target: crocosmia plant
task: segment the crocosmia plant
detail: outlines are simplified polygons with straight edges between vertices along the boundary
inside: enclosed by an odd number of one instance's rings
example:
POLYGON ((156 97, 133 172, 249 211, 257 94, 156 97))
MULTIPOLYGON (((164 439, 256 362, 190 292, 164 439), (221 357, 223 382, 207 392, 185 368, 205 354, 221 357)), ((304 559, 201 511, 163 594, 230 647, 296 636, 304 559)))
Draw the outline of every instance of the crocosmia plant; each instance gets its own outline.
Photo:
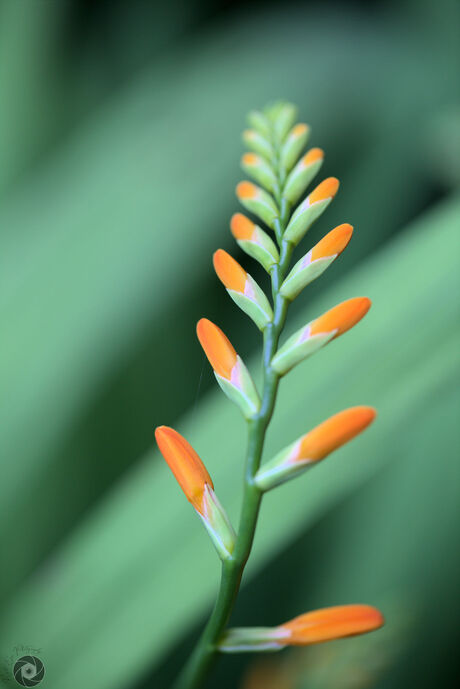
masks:
POLYGON ((192 655, 177 680, 176 689, 196 689, 202 686, 217 654, 253 651, 274 652, 289 646, 308 645, 372 631, 384 624, 382 614, 375 608, 361 604, 332 607, 304 613, 289 621, 270 627, 229 628, 228 624, 253 542, 261 502, 265 493, 302 474, 366 429, 374 420, 376 413, 372 407, 360 406, 339 410, 321 423, 272 457, 265 458, 263 451, 266 432, 274 411, 278 388, 282 377, 314 353, 352 328, 365 316, 372 304, 367 297, 358 296, 336 305, 282 340, 290 302, 301 296, 307 285, 322 275, 347 247, 353 232, 352 226, 346 223, 331 230, 313 247, 305 247, 306 253, 291 267, 293 250, 302 242, 313 223, 326 209, 338 191, 339 181, 331 176, 309 191, 309 186, 321 168, 324 156, 320 147, 304 151, 311 133, 308 125, 296 122, 296 109, 292 104, 283 102, 249 114, 250 128, 243 133, 243 140, 249 151, 242 156, 242 169, 255 181, 241 181, 236 188, 237 198, 252 218, 238 212, 230 220, 230 230, 241 249, 264 267, 271 279, 270 297, 234 258, 222 249, 215 251, 213 262, 216 274, 237 306, 244 311, 262 333, 263 384, 258 391, 248 369, 230 341, 217 324, 203 317, 197 324, 197 336, 222 390, 239 408, 247 423, 248 441, 245 467, 240 463, 245 480, 240 523, 235 531, 218 498, 211 478, 198 454, 176 430, 163 426, 156 428, 156 439, 160 450, 180 486, 204 525, 222 562, 221 582, 213 611, 192 655))

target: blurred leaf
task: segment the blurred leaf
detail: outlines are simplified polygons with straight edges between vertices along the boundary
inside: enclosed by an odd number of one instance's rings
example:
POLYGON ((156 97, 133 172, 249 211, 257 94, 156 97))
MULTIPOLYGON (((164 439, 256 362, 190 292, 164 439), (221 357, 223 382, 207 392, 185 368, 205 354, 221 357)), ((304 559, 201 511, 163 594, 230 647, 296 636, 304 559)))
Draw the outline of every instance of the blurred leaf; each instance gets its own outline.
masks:
MULTIPOLYGON (((374 299, 373 311, 357 329, 283 381, 279 404, 267 446, 267 456, 338 409, 356 403, 374 404, 381 416, 371 430, 301 479, 277 490, 267 497, 249 570, 254 575, 288 540, 294 538, 338 500, 395 458, 390 441, 396 428, 399 443, 403 442, 406 427, 416 422, 422 398, 436 390, 440 380, 448 380, 454 370, 453 341, 458 332, 452 293, 458 280, 456 252, 441 250, 452 245, 456 238, 460 200, 443 205, 332 289, 325 292, 289 326, 293 330, 337 301, 363 293, 374 299)), ((214 597, 218 573, 216 558, 204 534, 157 454, 145 458, 40 570, 4 610, 0 646, 5 655, 16 640, 24 638, 41 647, 51 686, 73 689, 82 682, 100 689, 126 686, 148 666, 157 663, 170 644, 184 634, 214 597)), ((199 451, 215 481, 217 491, 235 521, 240 494, 243 447, 242 431, 230 432, 239 414, 215 391, 178 427, 199 451)), ((409 444, 406 455, 412 459, 422 450, 409 444)), ((440 456, 438 466, 449 458, 440 456)))
MULTIPOLYGON (((68 142, 5 201, 0 213, 1 307, 3 357, 0 366, 3 393, 1 443, 4 460, 0 499, 1 543, 10 556, 10 565, 2 574, 3 596, 21 581, 149 443, 153 424, 173 417, 194 403, 201 359, 197 345, 184 350, 183 344, 197 318, 215 312, 237 332, 243 322, 216 288, 211 271, 205 270, 217 241, 231 245, 226 219, 235 208, 230 190, 238 178, 235 148, 246 110, 278 95, 294 99, 313 128, 313 143, 330 147, 323 174, 340 174, 345 189, 327 215, 328 227, 350 219, 360 232, 360 242, 309 293, 314 295, 378 246, 429 200, 427 176, 418 156, 426 121, 451 103, 457 77, 449 66, 458 47, 444 31, 450 19, 444 10, 433 8, 429 24, 421 10, 417 10, 418 32, 412 31, 413 16, 402 13, 398 22, 383 13, 378 19, 346 10, 346 31, 343 11, 320 6, 242 15, 233 22, 214 22, 204 31, 184 38, 162 56, 133 85, 119 92, 96 116, 81 125, 68 142), (11 521, 31 539, 26 550, 8 526, 11 521), (182 279, 171 280, 171 270, 182 279)), ((44 9, 33 40, 24 47, 24 72, 8 72, 10 89, 17 78, 27 101, 8 103, 8 127, 36 136, 28 118, 38 108, 28 87, 31 63, 47 75, 48 38, 52 30, 44 9)), ((17 31, 21 31, 23 10, 8 4, 17 31)), ((240 342, 244 355, 255 340, 245 326, 240 342)), ((12 138, 5 163, 17 158, 12 138)), ((42 104, 46 117, 51 101, 42 104)))

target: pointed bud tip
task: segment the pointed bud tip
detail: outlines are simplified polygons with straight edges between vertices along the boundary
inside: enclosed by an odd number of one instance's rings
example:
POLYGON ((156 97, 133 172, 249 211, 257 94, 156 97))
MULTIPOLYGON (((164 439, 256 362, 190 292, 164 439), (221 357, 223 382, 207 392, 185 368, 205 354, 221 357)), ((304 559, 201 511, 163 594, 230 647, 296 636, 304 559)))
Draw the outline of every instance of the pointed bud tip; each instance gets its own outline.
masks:
POLYGON ((257 194, 257 187, 250 182, 246 181, 242 181, 237 185, 236 189, 236 193, 237 197, 241 200, 254 198, 257 194))
POLYGON ((320 424, 302 438, 298 446, 294 461, 308 460, 313 462, 321 460, 351 440, 366 429, 376 417, 376 411, 373 407, 361 405, 341 411, 320 424))
POLYGON ((229 255, 226 251, 219 249, 213 254, 213 263, 217 275, 227 289, 234 290, 238 292, 244 292, 247 276, 246 272, 235 259, 229 255))
POLYGON ((290 645, 305 645, 323 642, 373 631, 383 626, 385 621, 381 612, 372 606, 366 605, 344 605, 317 610, 300 616, 278 627, 283 632, 289 632, 285 642, 290 645))
POLYGON ((311 148, 305 155, 302 159, 303 166, 308 166, 319 160, 322 160, 324 157, 324 151, 320 148, 311 148))
POLYGON ((313 248, 311 258, 312 261, 322 258, 338 255, 346 248, 351 238, 353 232, 353 228, 349 223, 345 223, 338 226, 332 230, 313 248))
POLYGON ((366 297, 357 297, 345 301, 334 307, 314 321, 311 326, 310 334, 315 335, 321 333, 325 333, 337 330, 335 337, 337 337, 351 328, 361 320, 371 307, 371 300, 366 297))
POLYGON ((196 330, 199 341, 212 367, 217 374, 227 379, 231 378, 232 371, 237 361, 237 354, 231 343, 221 329, 205 317, 198 321, 196 330))
POLYGON ((249 166, 253 166, 258 165, 261 161, 260 157, 257 154, 248 152, 249 153, 245 153, 242 157, 242 163, 249 166))
POLYGON ((240 240, 251 239, 254 233, 255 225, 251 220, 241 213, 237 213, 232 216, 230 224, 231 231, 236 240, 240 240))
POLYGON ((299 123, 293 127, 292 132, 291 132, 294 137, 298 137, 303 135, 309 130, 309 126, 307 124, 303 123, 299 123))
POLYGON ((310 205, 317 202, 322 201, 328 198, 334 198, 338 190, 340 183, 338 179, 334 177, 329 177, 319 184, 313 191, 309 196, 309 201, 310 205))
POLYGON ((204 490, 206 483, 213 489, 213 483, 203 463, 193 448, 184 437, 172 428, 165 426, 158 426, 155 431, 155 437, 160 451, 186 496, 198 512, 203 513, 203 498, 204 490))

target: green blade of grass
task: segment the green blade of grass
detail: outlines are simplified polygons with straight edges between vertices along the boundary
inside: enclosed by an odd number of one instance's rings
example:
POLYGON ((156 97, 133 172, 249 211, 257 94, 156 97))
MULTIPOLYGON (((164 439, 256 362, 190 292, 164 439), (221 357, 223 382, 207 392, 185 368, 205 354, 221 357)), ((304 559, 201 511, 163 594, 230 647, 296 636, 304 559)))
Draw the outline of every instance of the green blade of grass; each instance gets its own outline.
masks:
MULTIPOLYGON (((396 427, 399 439, 404 438, 404 422, 416 419, 421 395, 429 395, 436 381, 454 371, 451 343, 458 331, 452 294, 457 282, 456 252, 443 250, 455 242, 460 201, 448 202, 417 222, 413 228, 320 297, 289 325, 292 330, 342 299, 367 293, 375 304, 368 317, 347 336, 330 346, 283 381, 278 409, 268 441, 266 457, 332 413, 352 404, 375 404, 381 416, 370 431, 310 473, 270 494, 262 516, 249 572, 254 574, 281 546, 312 523, 332 503, 355 488, 394 457, 388 444, 396 427)), ((103 689, 121 687, 159 659, 173 641, 178 639, 201 615, 214 597, 218 566, 207 537, 155 451, 133 470, 14 598, 3 614, 0 650, 5 653, 20 638, 42 648, 50 685, 70 689, 83 683, 103 689), (110 656, 111 663, 99 662, 110 656)), ((239 501, 243 451, 243 425, 218 391, 210 394, 179 428, 200 453, 214 479, 217 492, 235 521, 239 501)))

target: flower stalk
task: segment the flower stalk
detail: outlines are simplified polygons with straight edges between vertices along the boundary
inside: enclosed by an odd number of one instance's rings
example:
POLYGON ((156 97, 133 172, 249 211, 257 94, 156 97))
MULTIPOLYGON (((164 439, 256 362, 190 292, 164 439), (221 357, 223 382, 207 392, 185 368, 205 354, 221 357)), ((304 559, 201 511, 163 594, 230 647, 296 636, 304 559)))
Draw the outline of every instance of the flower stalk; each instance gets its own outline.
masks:
POLYGON ((236 191, 240 203, 273 231, 277 245, 264 230, 241 213, 232 217, 231 232, 242 249, 265 268, 271 279, 272 305, 256 281, 225 251, 219 250, 214 253, 214 266, 218 277, 235 303, 252 319, 263 334, 262 366, 264 383, 259 394, 245 365, 224 333, 208 319, 201 319, 197 326, 197 335, 222 390, 239 407, 247 422, 248 436, 243 499, 238 529, 235 535, 224 509, 217 499, 211 479, 198 455, 178 433, 163 426, 157 429, 157 441, 161 451, 186 495, 205 525, 222 560, 221 580, 215 604, 203 633, 175 685, 175 689, 200 689, 218 653, 246 650, 279 650, 286 645, 303 645, 369 631, 383 624, 381 613, 370 606, 344 606, 307 613, 275 628, 227 629, 253 542, 262 498, 265 492, 321 460, 365 429, 373 420, 376 411, 369 407, 354 407, 331 417, 261 466, 266 432, 273 414, 280 380, 294 366, 321 347, 353 327, 369 311, 370 299, 360 297, 343 302, 309 323, 280 346, 289 305, 309 283, 328 268, 349 243, 353 228, 346 223, 331 231, 291 268, 292 253, 310 227, 331 202, 339 187, 339 181, 332 177, 323 181, 292 211, 292 207, 303 194, 322 164, 324 153, 315 147, 298 160, 311 132, 307 124, 295 124, 296 108, 290 103, 278 103, 261 112, 253 111, 249 116, 250 129, 243 132, 243 140, 251 151, 242 157, 242 167, 261 187, 246 180, 238 184, 236 191))

